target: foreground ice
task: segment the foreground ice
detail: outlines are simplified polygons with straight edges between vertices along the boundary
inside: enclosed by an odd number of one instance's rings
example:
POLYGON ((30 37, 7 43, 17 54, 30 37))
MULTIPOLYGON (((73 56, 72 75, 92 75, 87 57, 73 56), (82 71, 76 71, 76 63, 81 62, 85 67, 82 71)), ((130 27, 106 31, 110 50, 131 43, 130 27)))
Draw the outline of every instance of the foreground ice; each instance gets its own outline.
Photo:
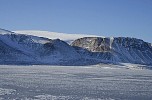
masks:
POLYGON ((129 69, 123 66, 109 65, 87 66, 67 66, 69 67, 63 66, 37 66, 39 65, 33 66, 7 66, 1 65, 0 68, 0 100, 151 100, 152 96, 152 70, 144 69, 129 69))
POLYGON ((9 95, 15 92, 15 90, 11 89, 6 89, 0 88, 0 96, 3 95, 9 95))

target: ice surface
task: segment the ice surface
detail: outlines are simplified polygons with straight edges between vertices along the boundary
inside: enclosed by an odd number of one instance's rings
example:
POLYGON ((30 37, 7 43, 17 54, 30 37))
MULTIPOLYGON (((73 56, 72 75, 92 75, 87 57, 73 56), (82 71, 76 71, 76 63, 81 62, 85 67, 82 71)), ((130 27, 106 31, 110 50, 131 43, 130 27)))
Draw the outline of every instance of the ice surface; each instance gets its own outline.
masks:
POLYGON ((152 70, 144 69, 130 69, 127 67, 131 66, 131 67, 136 65, 125 64, 125 66, 112 65, 104 64, 99 64, 101 65, 91 66, 37 66, 39 65, 31 66, 8 66, 0 65, 0 100, 151 100, 152 96, 152 70))
POLYGON ((6 89, 0 88, 0 96, 3 95, 8 95, 13 93, 17 90, 10 89, 6 89))

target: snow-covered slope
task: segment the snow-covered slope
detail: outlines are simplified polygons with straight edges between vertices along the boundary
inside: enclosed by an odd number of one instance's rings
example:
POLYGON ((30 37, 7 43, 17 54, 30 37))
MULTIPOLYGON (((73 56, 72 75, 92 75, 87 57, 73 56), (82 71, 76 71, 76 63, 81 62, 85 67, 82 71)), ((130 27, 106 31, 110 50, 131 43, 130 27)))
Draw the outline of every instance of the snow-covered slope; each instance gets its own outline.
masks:
POLYGON ((72 44, 72 46, 74 46, 79 54, 81 54, 87 58, 98 59, 110 62, 115 62, 113 63, 121 62, 130 63, 147 64, 152 64, 152 47, 148 44, 150 43, 145 42, 142 40, 134 38, 124 37, 100 38, 102 37, 84 37, 86 38, 82 38, 75 40, 72 44))
POLYGON ((19 31, 14 31, 15 33, 22 34, 33 35, 34 36, 45 37, 51 39, 60 39, 69 43, 70 42, 76 39, 86 37, 100 37, 102 36, 93 35, 79 34, 72 34, 60 33, 54 32, 44 31, 30 30, 23 30, 19 31))
POLYGON ((103 63, 116 63, 114 64, 123 63, 145 64, 152 64, 152 48, 151 44, 139 39, 124 37, 112 37, 108 38, 102 37, 94 37, 96 36, 91 37, 91 35, 82 35, 57 33, 53 33, 42 31, 28 31, 24 32, 18 33, 13 32, 2 29, 0 29, 0 64, 41 64, 62 65, 87 65, 103 63), (70 45, 67 42, 67 41, 75 39, 70 45), (63 41, 59 39, 63 39, 65 41, 63 41), (90 37, 85 37, 88 36, 90 37), (78 38, 81 37, 83 38, 78 38))
POLYGON ((29 35, 21 34, 17 34, 6 30, 0 29, 0 57, 1 64, 13 63, 14 64, 22 63, 37 64, 68 64, 70 60, 71 62, 77 60, 81 58, 79 54, 76 52, 74 48, 69 45, 65 42, 58 39, 54 39, 54 40, 46 38, 29 35))

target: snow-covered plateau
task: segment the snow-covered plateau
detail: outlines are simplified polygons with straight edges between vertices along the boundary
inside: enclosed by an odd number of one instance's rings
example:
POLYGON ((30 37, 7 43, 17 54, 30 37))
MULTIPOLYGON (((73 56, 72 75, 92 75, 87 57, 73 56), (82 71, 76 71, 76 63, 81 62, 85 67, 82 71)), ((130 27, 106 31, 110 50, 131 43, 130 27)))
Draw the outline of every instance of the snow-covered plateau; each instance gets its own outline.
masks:
POLYGON ((30 30, 22 30, 18 31, 14 31, 15 33, 22 34, 32 35, 40 37, 43 37, 51 39, 59 39, 67 42, 70 43, 74 40, 79 39, 77 38, 90 37, 100 37, 102 36, 93 35, 79 34, 72 34, 62 33, 54 32, 44 31, 30 30))
MULTIPOLYGON (((126 67, 124 67, 116 65, 108 64, 99 64, 101 65, 91 66, 47 66, 41 65, 27 66, 23 65, 19 66, 13 65, 0 65, 0 100, 151 100, 152 96, 152 70, 144 69, 129 69, 126 67)), ((126 64, 127 67, 132 66, 126 64)))

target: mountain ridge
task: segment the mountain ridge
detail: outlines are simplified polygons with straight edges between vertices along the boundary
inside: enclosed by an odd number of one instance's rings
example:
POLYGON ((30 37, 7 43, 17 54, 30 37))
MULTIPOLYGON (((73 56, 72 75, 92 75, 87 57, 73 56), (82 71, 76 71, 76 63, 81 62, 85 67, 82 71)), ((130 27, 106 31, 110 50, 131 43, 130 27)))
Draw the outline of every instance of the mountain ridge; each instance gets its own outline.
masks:
MULTIPOLYGON (((93 37, 83 37, 85 38, 78 39, 73 42, 72 45, 73 46, 79 47, 87 50, 93 55, 88 57, 93 57, 99 59, 117 62, 130 63, 151 64, 152 62, 152 48, 149 44, 149 43, 142 41, 144 40, 134 38, 124 37, 114 37, 113 39, 109 38, 93 37)), ((81 50, 79 50, 77 51, 80 53, 81 50)), ((82 53, 85 54, 85 52, 82 53)))
POLYGON ((66 40, 63 41, 59 39, 52 39, 44 37, 40 37, 21 33, 21 34, 1 29, 0 30, 0 64, 39 64, 60 65, 93 65, 101 63, 111 63, 115 64, 122 63, 127 63, 140 64, 151 65, 152 63, 152 48, 151 44, 140 39, 125 37, 82 37, 78 39, 73 40, 70 45, 64 41, 66 40))

